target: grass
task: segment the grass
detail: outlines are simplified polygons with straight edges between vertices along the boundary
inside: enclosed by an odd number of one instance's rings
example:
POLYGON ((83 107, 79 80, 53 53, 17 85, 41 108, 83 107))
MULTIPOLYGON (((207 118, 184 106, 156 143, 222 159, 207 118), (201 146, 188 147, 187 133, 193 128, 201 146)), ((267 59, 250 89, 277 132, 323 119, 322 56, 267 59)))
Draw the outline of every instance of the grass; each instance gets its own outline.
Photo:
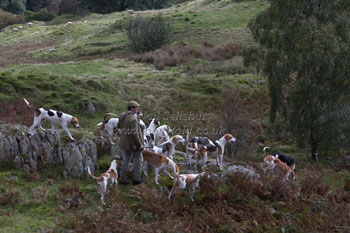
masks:
MULTIPOLYGON (((297 180, 284 186, 267 179, 260 185, 253 184, 240 175, 231 184, 221 184, 211 180, 195 192, 193 204, 189 199, 186 191, 179 191, 173 200, 168 201, 166 194, 158 191, 164 187, 171 188, 172 181, 161 173, 159 179, 160 185, 155 185, 153 173, 149 172, 144 186, 122 186, 116 191, 106 197, 107 206, 102 207, 94 180, 84 177, 74 179, 62 177, 62 167, 40 168, 38 174, 27 174, 4 163, 0 167, 0 232, 35 232, 42 231, 107 232, 114 228, 116 232, 137 231, 190 232, 297 232, 345 231, 349 230, 348 213, 349 194, 344 188, 350 178, 349 171, 333 160, 326 163, 327 158, 320 155, 320 165, 310 164, 309 151, 296 147, 283 131, 283 124, 277 136, 267 132, 269 100, 266 83, 258 81, 265 80, 251 68, 243 67, 242 56, 235 56, 227 60, 212 62, 200 58, 158 71, 153 65, 134 62, 125 58, 131 53, 123 25, 131 16, 122 11, 106 15, 90 14, 84 17, 61 16, 48 23, 33 22, 36 25, 14 34, 9 27, 0 32, 1 44, 7 45, 0 48, 3 55, 0 59, 0 120, 9 119, 10 113, 31 121, 32 113, 28 111, 21 114, 18 110, 26 108, 22 100, 23 96, 36 106, 61 110, 79 118, 81 129, 70 129, 74 138, 81 139, 97 135, 96 124, 100 122, 106 112, 120 113, 125 110, 127 102, 132 99, 141 103, 146 123, 155 116, 159 117, 162 124, 167 124, 184 136, 184 128, 196 130, 205 128, 216 129, 224 125, 222 118, 225 108, 223 101, 228 93, 237 93, 242 106, 234 112, 238 115, 243 110, 246 123, 242 128, 247 134, 245 147, 234 158, 224 157, 227 164, 248 165, 259 169, 263 155, 261 143, 268 145, 274 150, 288 154, 295 158, 297 169, 297 180), (75 207, 62 212, 63 199, 70 197, 76 185, 84 194, 83 202, 85 207, 75 207), (188 113, 213 114, 212 120, 180 120, 175 116, 188 113), (91 102, 96 111, 89 111, 87 106, 91 102), (55 48, 57 53, 50 53, 49 48, 55 48), (63 25, 68 21, 73 21, 72 25, 63 25)), ((230 0, 195 0, 158 11, 134 12, 146 16, 154 16, 159 13, 172 22, 175 35, 173 44, 184 44, 197 49, 205 42, 221 47, 230 43, 244 47, 254 43, 247 26, 248 21, 269 5, 268 1, 259 0, 236 3, 230 0)), ((98 175, 108 169, 112 155, 99 154, 96 164, 98 175)), ((181 156, 174 160, 179 163, 184 161, 181 156)), ((214 173, 219 172, 217 168, 207 168, 214 173)), ((69 140, 63 132, 62 142, 69 140)), ((217 140, 218 135, 208 135, 217 140)))
MULTIPOLYGON (((5 28, 0 34, 1 42, 6 45, 7 49, 15 48, 12 53, 18 53, 22 50, 15 47, 24 44, 42 44, 41 46, 37 46, 28 51, 30 55, 27 61, 36 60, 36 62, 47 61, 65 61, 87 57, 91 57, 122 56, 131 52, 128 47, 128 41, 124 27, 125 22, 132 17, 125 12, 118 12, 105 15, 90 14, 80 18, 68 16, 61 16, 48 23, 38 22, 34 22, 34 27, 24 26, 25 29, 15 33, 11 30, 15 25, 5 28), (50 48, 55 48, 57 52, 53 53, 48 52, 50 48), (73 21, 72 25, 64 25, 69 21, 73 21), (84 23, 85 19, 90 22, 84 23)), ((209 38, 213 43, 220 44, 225 44, 229 42, 234 42, 241 45, 248 45, 253 43, 250 33, 246 26, 248 21, 268 6, 268 2, 260 0, 238 3, 233 3, 229 0, 213 2, 209 4, 204 0, 197 0, 183 3, 164 10, 136 12, 134 13, 146 16, 153 16, 160 13, 172 23, 175 33, 175 42, 185 43, 195 47, 209 38)))

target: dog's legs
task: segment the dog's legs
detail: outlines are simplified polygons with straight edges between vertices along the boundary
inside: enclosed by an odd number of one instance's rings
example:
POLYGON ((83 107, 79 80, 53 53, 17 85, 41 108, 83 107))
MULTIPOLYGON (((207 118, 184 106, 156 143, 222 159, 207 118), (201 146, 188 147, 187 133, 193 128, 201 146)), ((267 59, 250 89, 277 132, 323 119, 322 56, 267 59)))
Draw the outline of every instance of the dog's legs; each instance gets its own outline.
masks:
POLYGON ((111 144, 114 145, 115 145, 115 144, 112 139, 113 137, 113 132, 114 134, 113 129, 109 129, 107 130, 108 134, 108 138, 111 144))
POLYGON ((292 168, 293 172, 295 169, 295 163, 293 163, 292 168))
POLYGON ((70 139, 74 141, 75 140, 72 136, 67 126, 63 125, 65 126, 62 126, 65 132, 66 132, 70 139))
POLYGON ((198 157, 195 162, 194 171, 198 172, 197 171, 197 167, 199 162, 198 157))
POLYGON ((145 176, 148 176, 147 171, 148 165, 147 161, 144 160, 143 165, 143 172, 145 176))
POLYGON ((159 169, 157 168, 156 167, 154 171, 155 175, 155 183, 158 184, 160 183, 158 183, 159 169))
POLYGON ((164 173, 172 179, 174 179, 166 169, 165 167, 163 170, 164 173))
POLYGON ((46 132, 46 131, 42 126, 42 120, 39 125, 39 127, 42 131, 46 132))
POLYGON ((199 185, 199 176, 198 176, 195 181, 195 182, 190 185, 189 189, 191 201, 194 201, 193 197, 196 187, 200 186, 199 185))
POLYGON ((192 155, 191 157, 192 153, 186 148, 186 152, 185 157, 186 161, 186 165, 191 166, 191 159, 192 155))
POLYGON ((223 154, 219 156, 219 165, 220 163, 219 167, 222 172, 223 160, 223 154))
POLYGON ((169 191, 168 199, 170 200, 174 193, 175 193, 177 186, 177 181, 179 180, 175 179, 174 182, 173 186, 170 192, 169 191))
POLYGON ((34 117, 33 123, 31 127, 30 127, 28 131, 30 135, 31 133, 32 137, 35 133, 34 128, 40 125, 41 121, 40 118, 36 117, 34 117))

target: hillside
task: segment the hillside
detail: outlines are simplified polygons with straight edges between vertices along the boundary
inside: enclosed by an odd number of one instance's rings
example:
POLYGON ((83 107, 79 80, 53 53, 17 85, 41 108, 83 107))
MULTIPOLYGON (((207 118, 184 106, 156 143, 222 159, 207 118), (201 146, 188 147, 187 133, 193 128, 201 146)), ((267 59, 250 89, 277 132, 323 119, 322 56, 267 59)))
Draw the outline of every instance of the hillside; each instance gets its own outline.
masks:
MULTIPOLYGON (((61 166, 48 167, 42 166, 37 173, 28 174, 7 164, 0 164, 0 232, 155 232, 157 228, 161 232, 325 232, 349 230, 349 165, 345 158, 328 161, 326 157, 321 165, 309 164, 308 151, 296 147, 285 131, 283 123, 278 123, 273 130, 269 129, 268 114, 270 101, 265 78, 252 67, 244 67, 240 52, 227 59, 215 60, 198 58, 175 66, 158 69, 153 64, 136 62, 129 47, 125 27, 126 22, 137 15, 154 16, 161 14, 171 23, 174 31, 174 39, 169 47, 174 49, 186 47, 200 51, 225 50, 227 45, 233 45, 240 49, 255 43, 246 24, 268 6, 270 2, 263 0, 247 1, 217 0, 191 0, 164 10, 135 12, 131 14, 120 12, 105 15, 91 14, 81 17, 67 15, 59 16, 49 23, 37 22, 31 28, 24 24, 24 30, 12 32, 13 25, 0 31, 0 122, 30 125, 33 119, 32 112, 27 109, 22 99, 26 98, 35 106, 60 110, 78 117, 81 128, 69 130, 77 140, 99 135, 96 124, 102 121, 106 112, 121 113, 129 100, 137 100, 142 106, 145 123, 157 116, 163 124, 171 125, 175 133, 185 136, 186 129, 193 129, 192 134, 209 136, 214 141, 221 136, 213 131, 217 129, 228 129, 238 141, 225 156, 226 168, 232 164, 249 166, 261 174, 261 182, 257 183, 239 173, 231 177, 224 183, 216 177, 201 182, 201 189, 195 192, 193 203, 189 200, 187 192, 179 192, 173 201, 168 201, 166 194, 173 182, 161 173, 159 180, 161 185, 154 185, 152 171, 141 186, 123 186, 107 195, 105 207, 101 205, 94 180, 84 177, 77 179, 63 177, 63 170, 61 166), (296 159, 297 171, 296 181, 283 183, 271 178, 271 174, 263 175, 260 163, 263 157, 262 148, 265 144, 277 151, 287 153, 296 159), (63 208, 63 199, 70 197, 82 190, 84 207, 63 208), (182 114, 211 115, 212 119, 180 120, 182 114)), ((98 154, 95 174, 100 174, 108 168, 113 156, 107 154, 98 154)), ((183 156, 176 156, 175 161, 180 164, 180 169, 185 170, 183 156)), ((207 166, 212 173, 220 173, 215 166, 207 166)), ((62 143, 69 142, 68 136, 62 133, 62 143)), ((49 124, 43 123, 44 128, 49 128, 49 124)))

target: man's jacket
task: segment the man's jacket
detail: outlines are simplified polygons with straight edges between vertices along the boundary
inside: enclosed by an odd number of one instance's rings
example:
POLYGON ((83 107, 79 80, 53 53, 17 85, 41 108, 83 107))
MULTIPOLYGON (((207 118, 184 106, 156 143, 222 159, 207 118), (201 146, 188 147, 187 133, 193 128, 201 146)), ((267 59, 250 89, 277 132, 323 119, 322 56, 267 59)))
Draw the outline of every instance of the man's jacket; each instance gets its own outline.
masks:
POLYGON ((142 130, 138 120, 136 114, 133 113, 129 111, 130 112, 124 112, 120 114, 119 119, 117 126, 120 137, 120 148, 127 151, 135 151, 139 149, 144 143, 142 130))

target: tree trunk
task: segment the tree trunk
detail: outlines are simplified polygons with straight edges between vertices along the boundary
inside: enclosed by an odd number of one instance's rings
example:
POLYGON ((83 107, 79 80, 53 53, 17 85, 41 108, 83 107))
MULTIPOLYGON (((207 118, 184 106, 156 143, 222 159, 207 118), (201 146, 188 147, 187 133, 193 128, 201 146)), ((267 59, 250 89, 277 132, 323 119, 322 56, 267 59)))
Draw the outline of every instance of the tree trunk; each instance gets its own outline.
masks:
POLYGON ((317 146, 316 142, 315 144, 312 144, 311 153, 311 157, 314 162, 318 163, 317 147, 317 146))

